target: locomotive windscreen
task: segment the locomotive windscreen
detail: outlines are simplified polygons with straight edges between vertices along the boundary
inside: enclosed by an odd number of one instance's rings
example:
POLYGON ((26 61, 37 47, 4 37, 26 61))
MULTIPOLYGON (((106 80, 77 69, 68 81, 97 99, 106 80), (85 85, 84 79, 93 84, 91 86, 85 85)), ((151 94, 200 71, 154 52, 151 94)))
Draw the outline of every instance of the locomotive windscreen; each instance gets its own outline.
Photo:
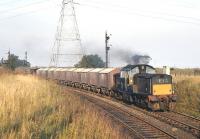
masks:
POLYGON ((172 77, 169 75, 155 75, 152 79, 152 83, 155 84, 171 84, 172 82, 172 77))
POLYGON ((157 73, 155 72, 157 71, 153 68, 148 66, 146 66, 146 73, 153 74, 157 73))

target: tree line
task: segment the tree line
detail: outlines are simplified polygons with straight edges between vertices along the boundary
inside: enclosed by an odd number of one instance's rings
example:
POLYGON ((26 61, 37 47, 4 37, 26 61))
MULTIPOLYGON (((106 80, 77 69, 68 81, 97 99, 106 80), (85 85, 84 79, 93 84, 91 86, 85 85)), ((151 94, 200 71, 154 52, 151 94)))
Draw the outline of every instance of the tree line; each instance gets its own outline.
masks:
MULTIPOLYGON (((75 63, 74 67, 79 68, 101 68, 105 67, 105 63, 102 59, 101 57, 96 54, 90 54, 92 55, 87 55, 83 56, 81 60, 76 64, 75 63)), ((19 67, 29 67, 31 66, 30 62, 27 62, 29 61, 19 59, 19 56, 18 56, 14 54, 9 54, 7 60, 5 60, 2 58, 0 62, 0 66, 7 68, 11 70, 14 70, 19 67)))
POLYGON ((19 59, 19 56, 18 56, 14 54, 10 54, 9 52, 7 60, 4 60, 2 57, 0 64, 0 66, 4 67, 11 70, 14 70, 18 67, 30 67, 31 66, 30 62, 27 62, 29 61, 19 59))

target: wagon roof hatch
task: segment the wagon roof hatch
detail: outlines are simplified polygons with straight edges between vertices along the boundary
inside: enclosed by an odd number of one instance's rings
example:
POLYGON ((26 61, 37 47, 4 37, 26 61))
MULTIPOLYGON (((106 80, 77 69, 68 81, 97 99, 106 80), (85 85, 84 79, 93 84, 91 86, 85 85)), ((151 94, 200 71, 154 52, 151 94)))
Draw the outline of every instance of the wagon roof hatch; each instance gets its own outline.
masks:
POLYGON ((48 71, 55 71, 57 69, 55 68, 49 68, 48 71))
POLYGON ((117 68, 107 68, 103 70, 98 73, 109 73, 115 70, 117 70, 117 68))
POLYGON ((93 73, 97 72, 97 73, 105 69, 103 68, 95 68, 94 70, 88 71, 93 73))
POLYGON ((86 68, 76 68, 78 69, 74 70, 74 72, 81 72, 86 68))
POLYGON ((94 70, 94 68, 88 68, 81 71, 82 72, 88 72, 94 70))

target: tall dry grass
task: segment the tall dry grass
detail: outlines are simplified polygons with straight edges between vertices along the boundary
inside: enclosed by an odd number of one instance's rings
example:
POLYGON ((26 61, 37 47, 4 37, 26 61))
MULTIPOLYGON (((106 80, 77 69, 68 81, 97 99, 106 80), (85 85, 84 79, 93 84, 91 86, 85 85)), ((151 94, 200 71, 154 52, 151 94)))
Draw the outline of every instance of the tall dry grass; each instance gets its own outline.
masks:
POLYGON ((181 75, 183 76, 175 76, 173 77, 174 81, 174 86, 175 92, 178 96, 178 99, 176 109, 177 111, 186 113, 193 116, 200 117, 200 76, 192 76, 184 75, 186 76, 181 75))
POLYGON ((111 122, 95 109, 75 95, 68 93, 62 93, 63 90, 53 82, 48 82, 39 78, 31 76, 6 74, 2 74, 0 77, 0 138, 5 139, 27 139, 31 138, 52 139, 56 138, 61 139, 97 139, 122 138, 123 135, 121 134, 119 129, 113 127, 111 122))
POLYGON ((0 66, 0 75, 5 74, 12 73, 12 71, 4 67, 0 66))

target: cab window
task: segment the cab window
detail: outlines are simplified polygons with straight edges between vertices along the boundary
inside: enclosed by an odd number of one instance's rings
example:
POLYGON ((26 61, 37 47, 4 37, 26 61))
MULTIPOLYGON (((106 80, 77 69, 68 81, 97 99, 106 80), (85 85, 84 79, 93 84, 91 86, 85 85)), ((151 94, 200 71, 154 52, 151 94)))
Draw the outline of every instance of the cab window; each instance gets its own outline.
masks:
POLYGON ((172 82, 172 77, 168 75, 156 75, 158 76, 154 76, 152 79, 152 83, 155 84, 171 84, 172 82))
POLYGON ((150 67, 146 67, 146 73, 153 74, 155 74, 156 73, 155 69, 154 69, 150 67))

